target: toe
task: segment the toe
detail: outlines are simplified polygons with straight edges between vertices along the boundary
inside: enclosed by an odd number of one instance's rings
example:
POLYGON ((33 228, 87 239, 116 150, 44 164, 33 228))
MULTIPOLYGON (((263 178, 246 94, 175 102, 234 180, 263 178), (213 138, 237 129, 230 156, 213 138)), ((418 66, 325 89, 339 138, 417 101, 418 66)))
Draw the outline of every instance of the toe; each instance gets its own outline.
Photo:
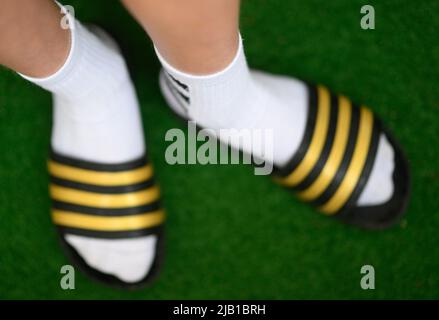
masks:
POLYGON ((393 161, 392 170, 387 169, 386 174, 381 178, 381 182, 376 183, 374 187, 380 192, 384 193, 383 188, 388 189, 388 186, 379 187, 379 183, 388 184, 391 180, 392 190, 391 197, 387 200, 388 194, 386 194, 386 201, 378 204, 363 204, 360 206, 355 206, 340 215, 339 218, 347 223, 356 225, 368 229, 382 229, 390 227, 400 220, 407 207, 410 196, 410 189, 411 183, 409 165, 404 153, 402 149, 392 135, 384 128, 383 135, 391 147, 393 152, 393 161), (390 171, 391 179, 388 176, 390 171))
POLYGON ((114 276, 126 283, 135 283, 140 281, 146 277, 150 271, 154 261, 156 249, 157 237, 154 235, 130 239, 101 239, 89 238, 75 235, 67 234, 65 239, 69 245, 73 247, 86 263, 92 268, 100 272, 114 276))
POLYGON ((376 205, 383 204, 391 199, 394 191, 393 179, 392 177, 395 167, 394 151, 392 146, 384 134, 381 134, 376 156, 370 176, 357 202, 357 206, 376 205))

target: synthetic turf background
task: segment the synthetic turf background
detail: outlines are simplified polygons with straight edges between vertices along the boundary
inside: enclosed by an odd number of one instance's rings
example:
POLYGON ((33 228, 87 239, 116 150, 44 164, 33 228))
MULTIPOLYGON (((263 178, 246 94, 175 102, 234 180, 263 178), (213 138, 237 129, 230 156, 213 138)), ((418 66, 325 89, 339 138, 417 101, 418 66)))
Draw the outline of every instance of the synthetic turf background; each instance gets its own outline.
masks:
POLYGON ((439 252, 438 248, 439 206, 437 195, 439 188, 439 103, 438 86, 439 48, 437 39, 439 28, 439 1, 353 1, 349 0, 313 1, 244 1, 241 22, 246 51, 250 65, 270 72, 291 75, 325 85, 373 108, 393 131, 405 148, 412 167, 413 193, 407 214, 400 224, 385 232, 368 232, 345 226, 318 214, 265 177, 254 176, 252 168, 242 165, 202 165, 168 166, 164 160, 166 130, 173 128, 186 128, 168 110, 159 92, 157 81, 159 66, 150 42, 144 33, 118 2, 72 0, 76 15, 82 21, 98 23, 111 31, 124 49, 140 99, 147 140, 163 192, 168 215, 166 261, 161 275, 152 287, 134 292, 119 291, 94 283, 77 271, 75 291, 62 291, 59 285, 61 266, 68 263, 61 251, 49 216, 50 206, 47 194, 48 178, 45 167, 51 127, 51 99, 49 94, 21 79, 10 71, 0 70, 0 298, 60 298, 211 299, 222 298, 226 299, 379 298, 439 298, 439 252), (376 274, 376 289, 365 291, 360 288, 360 267, 366 264, 374 265, 376 274), (374 6, 376 11, 376 30, 360 29, 360 7, 366 3, 374 6))

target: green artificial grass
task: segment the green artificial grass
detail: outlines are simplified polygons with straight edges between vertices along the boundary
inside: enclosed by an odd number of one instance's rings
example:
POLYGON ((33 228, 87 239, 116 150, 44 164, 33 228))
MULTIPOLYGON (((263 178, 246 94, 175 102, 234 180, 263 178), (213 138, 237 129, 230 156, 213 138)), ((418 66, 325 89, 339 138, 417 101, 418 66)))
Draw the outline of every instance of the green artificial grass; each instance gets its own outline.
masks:
POLYGON ((243 2, 241 27, 250 66, 271 72, 290 75, 309 81, 321 83, 373 108, 393 131, 405 149, 411 164, 413 180, 413 193, 407 214, 398 226, 384 232, 368 232, 344 225, 320 215, 267 178, 254 175, 252 167, 243 165, 167 165, 164 159, 166 130, 186 127, 171 114, 160 94, 157 81, 159 66, 151 44, 145 34, 118 2, 71 0, 77 17, 83 21, 98 23, 111 31, 124 49, 141 103, 147 141, 168 212, 166 261, 160 276, 152 287, 133 292, 126 292, 109 288, 91 281, 78 271, 76 275, 76 290, 64 291, 59 286, 61 266, 68 263, 57 242, 57 237, 49 216, 50 205, 47 193, 48 179, 46 163, 51 127, 51 98, 49 94, 25 81, 10 71, 0 71, 0 298, 75 299, 107 298, 140 299, 317 299, 439 298, 439 252, 438 248, 439 202, 436 195, 439 190, 439 103, 438 86, 439 48, 437 39, 439 28, 439 1, 368 1, 376 9, 376 30, 360 29, 360 8, 366 2, 346 0, 271 1, 253 0, 243 2), (360 288, 360 267, 366 264, 374 265, 376 274, 376 289, 365 291, 360 288))

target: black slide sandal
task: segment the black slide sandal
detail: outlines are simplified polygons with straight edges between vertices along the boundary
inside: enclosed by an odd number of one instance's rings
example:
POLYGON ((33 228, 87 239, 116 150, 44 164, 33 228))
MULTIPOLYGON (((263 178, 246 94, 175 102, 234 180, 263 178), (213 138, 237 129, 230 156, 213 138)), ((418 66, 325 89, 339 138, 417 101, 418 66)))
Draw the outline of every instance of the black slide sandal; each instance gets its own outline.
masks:
POLYGON ((309 98, 308 119, 303 139, 298 150, 289 163, 282 168, 276 168, 274 175, 277 182, 295 192, 301 200, 311 203, 320 211, 327 215, 332 216, 346 223, 354 225, 367 229, 381 229, 389 227, 399 220, 406 208, 410 194, 410 177, 408 163, 402 150, 393 137, 369 109, 352 104, 346 97, 333 94, 323 86, 316 86, 308 85, 309 98), (395 165, 393 176, 394 191, 391 199, 381 205, 361 206, 355 205, 370 176, 376 155, 379 141, 381 134, 385 135, 395 152, 395 165))
POLYGON ((164 252, 164 226, 165 214, 160 202, 160 192, 154 181, 152 167, 145 155, 136 160, 117 164, 103 164, 72 158, 51 151, 48 167, 51 181, 50 190, 52 201, 52 219, 58 230, 62 246, 66 254, 78 268, 90 277, 96 280, 111 286, 126 289, 136 289, 149 285, 158 273, 162 264, 164 252), (135 282, 125 282, 112 275, 101 272, 88 265, 80 255, 64 238, 64 234, 70 234, 101 239, 130 239, 148 235, 155 235, 157 239, 154 259, 150 269, 143 279, 135 282))
MULTIPOLYGON (((326 215, 334 217, 346 223, 366 229, 383 229, 391 226, 398 221, 406 209, 410 195, 410 175, 408 162, 401 148, 394 138, 369 109, 354 104, 346 97, 333 94, 323 86, 308 85, 308 117, 304 136, 298 150, 286 166, 274 168, 273 176, 275 181, 297 194, 300 199, 310 203, 326 215), (380 134, 384 134, 395 152, 395 166, 393 174, 394 191, 391 199, 381 205, 359 206, 355 205, 369 178, 376 155, 380 134)), ((181 92, 184 84, 176 83, 163 69, 160 75, 160 87, 165 100, 176 115, 184 121, 188 121, 184 98, 181 92)))

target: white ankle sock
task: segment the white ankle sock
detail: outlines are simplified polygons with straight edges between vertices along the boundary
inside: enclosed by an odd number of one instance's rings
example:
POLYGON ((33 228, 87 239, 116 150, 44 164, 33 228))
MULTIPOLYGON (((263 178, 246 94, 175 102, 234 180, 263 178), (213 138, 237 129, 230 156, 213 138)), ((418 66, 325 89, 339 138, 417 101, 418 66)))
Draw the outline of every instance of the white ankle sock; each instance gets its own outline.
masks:
MULTIPOLYGON (((241 38, 240 39, 238 51, 233 61, 223 70, 211 75, 196 76, 179 71, 168 63, 160 54, 156 47, 156 53, 165 71, 161 81, 167 81, 174 92, 173 99, 176 103, 170 107, 176 112, 190 120, 196 121, 201 127, 217 130, 222 128, 229 129, 272 129, 274 139, 273 162, 279 166, 284 165, 295 153, 301 141, 305 128, 305 122, 307 115, 307 90, 304 83, 291 77, 273 75, 254 70, 250 70, 247 65, 241 38)), ((358 201, 358 205, 371 205, 386 202, 393 195, 393 187, 392 176, 394 165, 392 148, 384 136, 381 136, 377 155, 370 178, 358 201)), ((244 141, 240 148, 247 152, 251 152, 259 158, 264 158, 264 152, 244 141)), ((232 146, 239 147, 232 141, 232 146)))
MULTIPOLYGON (((71 33, 71 47, 69 55, 63 66, 54 74, 46 78, 33 78, 22 75, 23 77, 53 93, 54 109, 52 137, 52 149, 61 154, 85 160, 103 163, 119 163, 139 158, 145 151, 142 125, 137 98, 123 58, 113 40, 101 30, 95 27, 92 32, 76 21, 75 26, 71 33)), ((131 240, 106 240, 68 235, 66 239, 90 265, 97 269, 114 275, 127 282, 134 282, 143 278, 148 272, 154 257, 156 236, 148 236, 131 240)))

